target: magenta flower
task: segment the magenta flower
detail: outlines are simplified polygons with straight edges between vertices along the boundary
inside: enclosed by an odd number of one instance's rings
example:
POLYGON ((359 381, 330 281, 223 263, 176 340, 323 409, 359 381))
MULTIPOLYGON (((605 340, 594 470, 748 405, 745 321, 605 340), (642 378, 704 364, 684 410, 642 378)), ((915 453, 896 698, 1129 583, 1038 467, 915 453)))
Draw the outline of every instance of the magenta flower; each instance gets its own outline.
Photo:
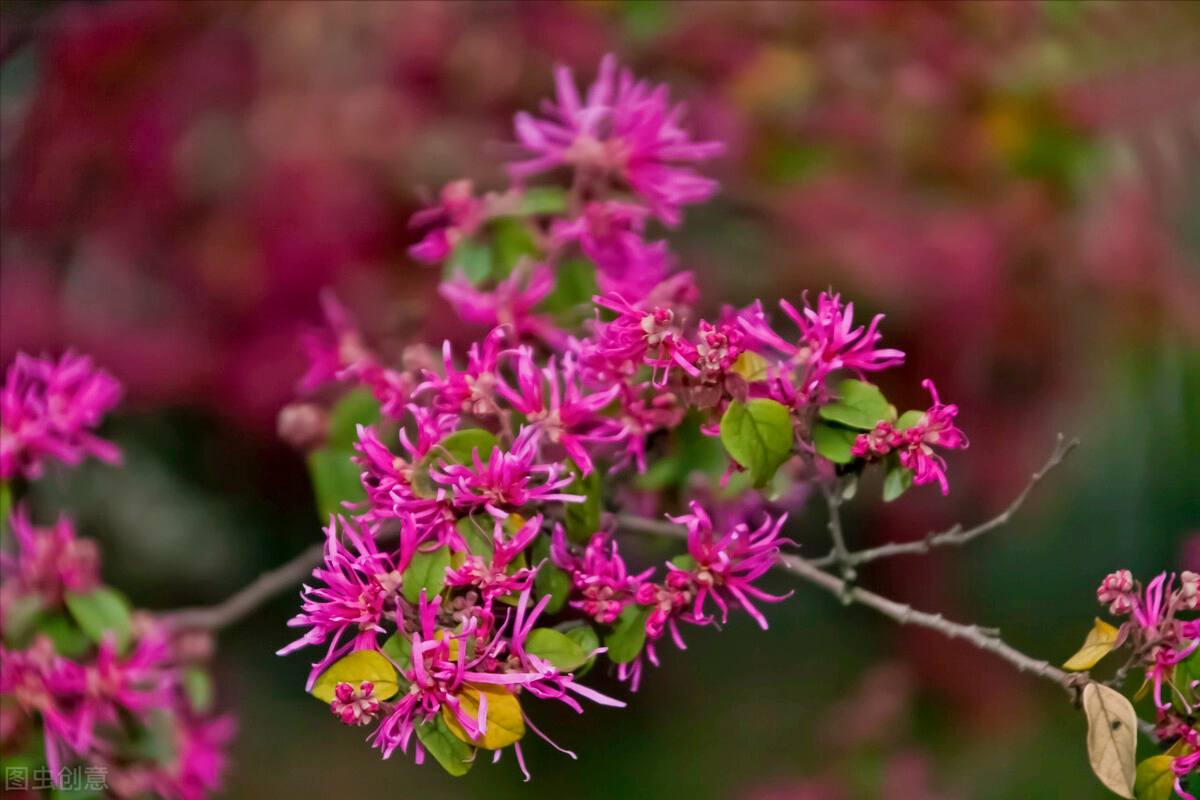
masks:
POLYGON ((115 445, 95 436, 91 431, 99 425, 104 415, 120 400, 121 385, 105 371, 94 368, 90 359, 67 352, 57 363, 49 358, 37 359, 19 352, 7 372, 4 384, 0 389, 0 481, 20 475, 32 480, 41 477, 46 458, 55 458, 74 467, 90 455, 109 463, 120 462, 120 452, 115 445))
MULTIPOLYGON (((333 517, 326 529, 325 566, 314 569, 313 576, 325 586, 317 588, 304 584, 302 612, 287 622, 290 627, 308 626, 309 630, 300 638, 278 651, 281 656, 305 646, 329 643, 326 655, 313 665, 305 689, 310 690, 321 672, 334 661, 353 650, 375 648, 378 634, 385 632, 380 623, 386 610, 393 605, 406 563, 395 563, 389 555, 379 552, 375 544, 373 531, 365 524, 357 531, 341 517, 333 517), (342 641, 347 632, 350 639, 342 641)), ((415 548, 413 526, 405 524, 400 552, 410 557, 415 548)))
POLYGON ((473 196, 473 186, 471 180, 459 180, 446 185, 440 193, 440 203, 415 213, 409 221, 410 229, 425 230, 423 238, 409 249, 409 254, 416 260, 431 264, 442 262, 463 238, 473 233, 484 219, 484 202, 473 196))
POLYGON ((498 447, 493 449, 486 463, 474 451, 471 465, 444 464, 430 471, 434 483, 444 486, 452 493, 455 507, 471 511, 484 510, 498 519, 506 518, 509 512, 530 504, 552 502, 582 502, 587 498, 558 491, 571 484, 574 478, 563 464, 537 464, 540 429, 523 426, 511 448, 506 451, 498 447))
POLYGON ((439 287, 440 294, 447 299, 461 318, 469 322, 491 326, 510 325, 516 337, 531 335, 553 345, 561 344, 565 336, 548 317, 534 313, 533 309, 554 289, 554 273, 545 264, 537 264, 526 270, 519 267, 507 278, 499 282, 492 291, 477 290, 464 275, 458 274, 453 280, 444 282, 439 287))
POLYGON ((0 552, 0 577, 23 593, 33 593, 41 595, 43 607, 60 606, 65 592, 87 592, 99 586, 99 555, 94 541, 76 538, 71 520, 64 515, 60 517, 53 527, 41 528, 32 526, 26 507, 19 504, 10 517, 11 530, 17 544, 16 553, 0 552))
POLYGON ((786 341, 770 328, 760 307, 756 305, 739 316, 741 325, 749 335, 785 353, 793 362, 805 370, 800 390, 811 401, 820 401, 825 395, 823 385, 825 378, 835 370, 845 369, 865 378, 865 372, 883 369, 903 363, 904 355, 900 350, 876 348, 881 336, 877 330, 882 314, 876 316, 866 328, 853 326, 853 304, 841 305, 840 296, 821 292, 816 310, 806 302, 802 313, 785 300, 780 300, 780 306, 801 330, 797 345, 786 341))
POLYGON ((586 476, 593 470, 593 462, 585 444, 613 440, 619 433, 619 428, 612 419, 600 416, 598 412, 610 403, 620 391, 620 386, 615 385, 606 390, 587 394, 580 388, 575 357, 569 352, 563 355, 561 371, 556 365, 556 359, 553 355, 544 369, 538 370, 534 362, 532 348, 522 347, 514 351, 517 357, 517 388, 512 388, 501 378, 497 379, 497 390, 517 411, 526 415, 528 422, 543 434, 547 442, 561 445, 586 476))
POLYGON ((654 570, 650 569, 636 575, 629 574, 615 542, 607 535, 600 533, 594 534, 581 557, 574 556, 568 548, 563 527, 558 524, 554 529, 551 550, 551 560, 555 565, 571 574, 574 587, 582 593, 584 599, 571 602, 571 606, 579 609, 598 622, 608 624, 615 622, 625 607, 631 603, 639 586, 654 570))
POLYGON ((782 600, 791 595, 773 596, 755 587, 752 583, 778 563, 781 544, 794 544, 778 535, 788 515, 783 514, 773 521, 768 515, 754 532, 743 522, 721 537, 715 536, 709 515, 694 501, 689 504, 693 513, 669 518, 688 527, 688 552, 696 564, 687 568, 668 563, 668 586, 690 586, 694 594, 693 620, 702 624, 709 620, 703 608, 707 598, 711 597, 722 613, 722 622, 726 622, 730 605, 739 603, 765 631, 768 626, 766 620, 749 598, 774 602, 782 600))
POLYGON ((1133 609, 1137 602, 1134 592, 1134 582, 1130 570, 1120 570, 1105 577, 1097 591, 1098 602, 1109 606, 1109 613, 1116 615, 1128 614, 1133 609))
POLYGON ((155 790, 165 797, 181 800, 202 800, 218 790, 228 762, 225 748, 236 732, 236 724, 232 715, 203 720, 186 719, 177 715, 175 729, 175 746, 177 754, 174 760, 155 775, 155 790))
POLYGON ((618 72, 615 56, 604 57, 596 81, 581 99, 569 69, 560 66, 556 71, 557 102, 543 102, 543 120, 522 112, 515 117, 516 138, 530 153, 529 159, 509 164, 509 173, 516 180, 566 164, 586 174, 619 178, 640 195, 664 222, 673 226, 680 221, 679 206, 708 200, 717 190, 717 182, 701 176, 683 163, 703 161, 724 152, 721 142, 692 142, 689 133, 678 125, 684 113, 683 105, 670 106, 667 86, 652 87, 645 81, 635 81, 629 69, 618 72))
POLYGON ((22 651, 9 651, 0 646, 0 694, 13 699, 17 707, 27 715, 39 714, 42 724, 46 759, 51 774, 57 780, 64 760, 70 753, 85 754, 93 747, 92 725, 80 725, 80 701, 86 684, 82 668, 56 654, 51 639, 39 634, 29 649, 22 651))
POLYGON ((577 241, 583 251, 597 265, 597 281, 602 292, 642 297, 662 281, 673 267, 667 242, 646 243, 642 236, 649 211, 642 206, 618 201, 588 203, 580 216, 571 220, 556 220, 551 227, 551 244, 557 247, 577 241))
POLYGON ((1131 613, 1132 623, 1141 629, 1141 638, 1151 645, 1147 653, 1151 660, 1147 668, 1147 680, 1153 684, 1153 694, 1156 707, 1161 711, 1171 705, 1162 699, 1162 685, 1176 664, 1189 657, 1200 645, 1200 638, 1187 639, 1187 634, 1196 635, 1195 623, 1183 623, 1174 619, 1174 614, 1184 604, 1180 592, 1170 590, 1176 576, 1165 573, 1160 574, 1149 583, 1141 596, 1134 595, 1134 606, 1131 613))
POLYGON ((380 710, 380 703, 374 694, 374 685, 369 681, 362 681, 357 688, 349 683, 339 683, 335 688, 334 698, 331 702, 331 710, 345 725, 365 725, 371 722, 380 710))
POLYGON ((512 563, 532 542, 540 532, 543 516, 537 515, 526 521, 511 537, 504 535, 504 519, 494 518, 491 539, 492 549, 490 561, 480 554, 468 554, 458 570, 447 570, 446 586, 470 586, 478 588, 484 602, 483 613, 489 616, 495 597, 522 592, 529 587, 536 573, 536 568, 511 569, 512 563))
POLYGON ((466 370, 460 370, 455 367, 449 341, 444 342, 443 349, 444 376, 428 371, 425 381, 417 387, 415 395, 430 395, 430 405, 440 413, 451 414, 467 413, 477 416, 484 416, 496 413, 498 409, 495 394, 496 374, 502 344, 510 329, 501 326, 493 329, 484 339, 481 347, 479 342, 472 343, 468 352, 466 370))
POLYGON ((948 493, 944 459, 933 451, 932 446, 937 446, 949 449, 965 449, 968 445, 967 437, 953 423, 958 411, 957 406, 942 404, 932 381, 927 379, 921 383, 933 396, 934 405, 913 425, 903 431, 903 442, 899 447, 900 462, 906 467, 914 471, 913 484, 922 484, 937 479, 944 495, 948 493))

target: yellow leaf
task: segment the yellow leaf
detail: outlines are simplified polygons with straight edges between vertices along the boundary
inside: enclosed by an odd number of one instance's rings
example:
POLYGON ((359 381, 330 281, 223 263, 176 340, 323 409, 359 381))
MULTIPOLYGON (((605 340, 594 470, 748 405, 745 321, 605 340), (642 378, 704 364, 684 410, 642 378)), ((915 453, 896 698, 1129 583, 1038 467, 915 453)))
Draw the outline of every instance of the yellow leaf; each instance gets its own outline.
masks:
POLYGON ((472 718, 478 718, 481 691, 487 697, 486 732, 477 739, 472 739, 459 722, 455 713, 450 707, 443 705, 441 713, 452 733, 463 741, 476 746, 494 750, 499 749, 519 741, 525 735, 525 725, 519 702, 513 694, 502 686, 465 684, 465 689, 457 695, 463 712, 472 718))
POLYGON ((349 683, 356 689, 366 680, 374 684, 374 694, 377 699, 386 700, 399 692, 396 669, 381 654, 373 650, 361 650, 352 653, 334 663, 319 677, 311 692, 317 698, 327 703, 332 701, 337 685, 341 683, 349 683))
POLYGON ((766 380, 769 363, 763 356, 751 351, 745 351, 739 355, 731 368, 733 372, 737 373, 751 383, 766 380))
POLYGON ((1188 755, 1190 748, 1185 738, 1181 737, 1162 755, 1169 756, 1173 758, 1182 757, 1188 755))
POLYGON ((1136 771, 1136 752, 1137 722, 1134 710, 1128 699, 1111 688, 1095 682, 1089 682, 1084 688, 1082 694, 1083 707, 1088 720, 1087 749, 1093 771, 1105 786, 1122 797, 1132 800, 1136 771))
POLYGON ((1087 635, 1083 647, 1064 664, 1065 669, 1076 671, 1081 671, 1089 669, 1105 656, 1113 650, 1118 636, 1118 629, 1098 618, 1095 618, 1094 627, 1087 635))
POLYGON ((1174 796, 1174 786, 1175 776, 1171 768, 1174 759, 1169 755, 1163 754, 1148 758, 1138 764, 1135 785, 1135 795, 1138 800, 1171 800, 1174 796))

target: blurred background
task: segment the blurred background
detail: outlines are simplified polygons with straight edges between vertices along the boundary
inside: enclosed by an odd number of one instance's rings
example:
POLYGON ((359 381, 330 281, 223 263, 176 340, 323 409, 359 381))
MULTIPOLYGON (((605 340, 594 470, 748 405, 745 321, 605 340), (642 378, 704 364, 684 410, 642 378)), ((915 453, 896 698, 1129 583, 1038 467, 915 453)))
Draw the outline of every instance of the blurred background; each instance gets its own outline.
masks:
MULTIPOLYGON (((723 139, 729 152, 710 167, 724 191, 670 237, 711 303, 790 298, 832 285, 866 313, 886 312, 885 339, 910 355, 882 384, 901 406, 924 407, 918 380, 933 376, 973 444, 950 458, 952 495, 915 490, 885 510, 865 498, 850 507, 849 539, 858 548, 996 514, 1050 453, 1057 430, 1084 442, 1008 527, 965 550, 876 564, 862 571, 865 585, 952 618, 999 626, 1016 647, 1058 663, 1075 651, 1098 610, 1093 592, 1105 573, 1123 566, 1143 577, 1200 563, 1200 3, 1188 2, 578 2, 4 2, 0 7, 0 362, 19 350, 88 352, 129 387, 123 411, 105 431, 127 451, 125 470, 92 465, 39 486, 42 513, 69 506, 104 547, 105 577, 149 609, 214 602, 318 539, 319 530, 303 460, 275 438, 275 417, 304 369, 296 333, 318 317, 318 290, 331 285, 377 342, 437 341, 456 334, 428 272, 407 259, 407 219, 426 190, 463 176, 497 189, 513 113, 552 93, 552 65, 565 62, 587 81, 607 51, 687 101, 698 137, 723 139)), ((535 741, 527 749, 534 782, 524 785, 512 760, 457 780, 400 756, 386 762, 303 693, 308 657, 275 658, 298 598, 284 597, 220 638, 220 701, 241 717, 225 796, 317 798, 398 794, 413 798, 630 797, 750 800, 985 800, 1005 798, 1105 798, 1086 765, 1084 722, 1056 690, 966 646, 889 623, 804 587, 772 611, 768 633, 740 617, 723 632, 693 631, 686 654, 669 650, 625 710, 538 708, 536 723, 581 756, 576 763, 535 741)), ((824 554, 816 508, 796 529, 809 554, 824 554)), ((662 560, 651 544, 633 559, 662 560)), ((610 677, 599 688, 624 695, 610 677)))

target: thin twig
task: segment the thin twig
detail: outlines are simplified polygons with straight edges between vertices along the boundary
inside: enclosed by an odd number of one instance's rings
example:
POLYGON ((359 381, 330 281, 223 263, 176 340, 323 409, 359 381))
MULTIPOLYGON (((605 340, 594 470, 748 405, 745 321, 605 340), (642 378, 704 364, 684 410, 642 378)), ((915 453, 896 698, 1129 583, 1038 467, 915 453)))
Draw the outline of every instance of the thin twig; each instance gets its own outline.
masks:
MULTIPOLYGON (((916 625, 937 631, 950 638, 962 639, 1015 665, 1019 670, 1044 677, 1069 688, 1069 675, 1046 661, 1035 659, 1020 652, 1003 641, 994 630, 974 625, 965 625, 947 620, 942 615, 923 612, 848 583, 840 578, 821 569, 813 562, 794 555, 781 555, 779 566, 843 599, 869 607, 902 624, 916 625)), ((619 526, 628 530, 677 537, 686 536, 686 528, 669 522, 642 518, 635 515, 617 514, 616 519, 619 526)))
POLYGON ((1030 480, 1004 511, 979 525, 966 530, 959 524, 946 531, 929 533, 924 539, 910 542, 896 542, 842 555, 837 550, 836 541, 833 551, 821 558, 813 559, 807 562, 821 568, 844 563, 855 566, 882 558, 899 555, 928 553, 932 548, 942 546, 961 546, 988 532, 1006 524, 1021 507, 1033 489, 1051 471, 1060 464, 1080 442, 1075 438, 1067 440, 1060 432, 1053 452, 1042 468, 1031 476, 1030 480))
POLYGON ((848 586, 856 578, 856 572, 850 560, 849 553, 846 547, 840 519, 840 506, 842 501, 841 488, 838 483, 831 487, 822 484, 821 490, 825 500, 828 513, 828 521, 827 525, 833 544, 833 550, 832 554, 840 568, 843 580, 848 586))

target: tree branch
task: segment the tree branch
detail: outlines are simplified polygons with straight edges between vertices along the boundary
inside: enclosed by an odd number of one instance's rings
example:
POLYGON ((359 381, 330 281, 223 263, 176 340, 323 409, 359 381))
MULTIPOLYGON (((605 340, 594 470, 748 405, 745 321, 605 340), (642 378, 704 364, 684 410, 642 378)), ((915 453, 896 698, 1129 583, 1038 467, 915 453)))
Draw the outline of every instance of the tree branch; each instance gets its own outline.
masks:
MULTIPOLYGON (((1044 677, 1070 689, 1072 677, 1046 661, 1035 659, 1020 652, 1003 641, 994 630, 949 621, 940 614, 928 614, 859 587, 853 586, 842 579, 823 570, 814 563, 795 555, 785 554, 780 556, 780 567, 828 591, 846 602, 856 602, 873 609, 901 624, 909 624, 934 630, 952 639, 962 639, 1013 664, 1018 670, 1044 677)), ((625 514, 617 514, 616 519, 619 526, 632 531, 682 538, 686 536, 686 529, 673 523, 625 514)))
POLYGON ((1068 440, 1060 433, 1057 437, 1053 453, 1040 470, 1034 473, 1023 489, 1001 513, 978 525, 964 531, 960 523, 945 532, 931 532, 923 539, 910 542, 895 542, 864 550, 842 554, 838 550, 836 540, 833 551, 819 559, 812 559, 808 563, 821 568, 837 564, 847 564, 852 567, 878 559, 899 555, 928 553, 932 548, 940 546, 961 546, 990 531, 1007 523, 1021 507, 1033 489, 1051 471, 1060 464, 1080 442, 1075 438, 1068 440))

